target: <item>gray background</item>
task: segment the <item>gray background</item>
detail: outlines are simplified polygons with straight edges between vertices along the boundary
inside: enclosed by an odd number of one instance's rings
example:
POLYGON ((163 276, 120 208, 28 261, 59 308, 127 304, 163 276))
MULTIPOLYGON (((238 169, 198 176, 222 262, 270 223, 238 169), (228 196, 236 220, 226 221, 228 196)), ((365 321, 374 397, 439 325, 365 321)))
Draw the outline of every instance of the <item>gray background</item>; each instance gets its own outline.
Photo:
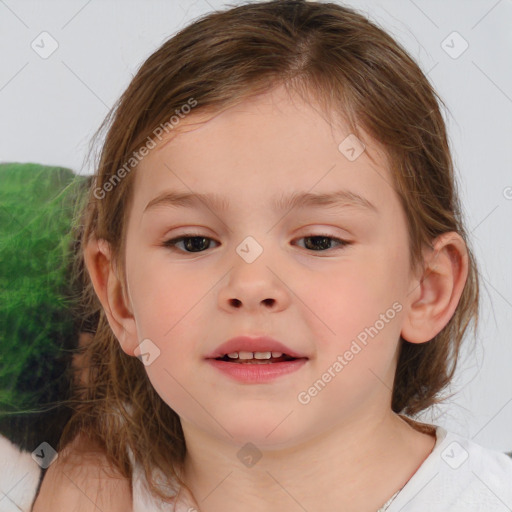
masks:
MULTIPOLYGON (((451 391, 457 394, 446 403, 422 416, 490 448, 512 451, 512 273, 510 223, 512 216, 512 71, 510 66, 512 51, 512 0, 394 0, 385 2, 349 0, 343 3, 361 10, 403 44, 424 70, 448 106, 446 117, 471 241, 480 265, 482 306, 481 323, 475 350, 466 347, 451 391)), ((0 0, 0 44, 2 60, 0 72, 0 162, 32 162, 69 167, 82 174, 93 172, 83 161, 91 136, 144 60, 171 35, 201 14, 240 2, 169 0, 131 1, 93 0, 32 1, 0 0), (52 37, 58 45, 57 51, 43 59, 30 45, 39 43, 40 51, 51 49, 52 37), (39 36, 45 30, 51 36, 39 36)))

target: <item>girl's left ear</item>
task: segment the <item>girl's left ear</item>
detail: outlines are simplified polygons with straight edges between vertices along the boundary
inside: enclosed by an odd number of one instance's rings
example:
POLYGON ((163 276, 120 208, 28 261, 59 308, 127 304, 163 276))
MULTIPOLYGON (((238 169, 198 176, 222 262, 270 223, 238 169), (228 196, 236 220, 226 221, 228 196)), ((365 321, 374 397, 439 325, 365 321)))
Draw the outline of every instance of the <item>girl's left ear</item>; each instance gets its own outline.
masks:
POLYGON ((460 235, 455 232, 446 232, 434 239, 433 248, 424 249, 424 257, 425 265, 424 270, 419 278, 411 282, 412 286, 408 296, 410 299, 404 320, 401 333, 402 338, 412 343, 423 343, 431 340, 446 326, 453 315, 461 297, 468 275, 468 254, 466 244, 460 235))

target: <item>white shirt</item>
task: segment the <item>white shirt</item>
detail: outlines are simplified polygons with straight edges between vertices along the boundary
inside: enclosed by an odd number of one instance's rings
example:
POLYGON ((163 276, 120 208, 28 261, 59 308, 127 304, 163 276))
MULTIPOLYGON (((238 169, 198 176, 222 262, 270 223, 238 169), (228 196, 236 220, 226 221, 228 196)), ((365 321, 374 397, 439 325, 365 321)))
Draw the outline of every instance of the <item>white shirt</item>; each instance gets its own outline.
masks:
POLYGON ((450 432, 436 425, 436 443, 432 452, 387 508, 385 512, 512 512, 512 459, 503 453, 485 448, 472 441, 450 432))
MULTIPOLYGON (((378 511, 395 512, 512 512, 512 458, 501 452, 485 448, 456 434, 447 431, 442 427, 436 426, 436 443, 431 453, 399 493, 378 511)), ((135 468, 133 483, 133 512, 170 512, 174 510, 172 506, 148 495, 141 485, 143 480, 141 472, 135 468)), ((193 503, 186 503, 184 500, 177 504, 175 512, 187 512, 193 510, 193 503)))
MULTIPOLYGON (((378 511, 395 512, 512 512, 512 459, 503 453, 485 448, 456 434, 448 432, 440 426, 436 426, 436 442, 432 452, 398 494, 378 511)), ((22 452, 6 439, 0 436, 0 512, 22 511, 29 512, 35 496, 41 470, 28 452, 22 452)), ((172 504, 164 503, 149 494, 143 485, 145 481, 142 470, 135 465, 132 479, 133 491, 133 512, 187 512, 194 505, 183 500, 174 509, 172 504)))

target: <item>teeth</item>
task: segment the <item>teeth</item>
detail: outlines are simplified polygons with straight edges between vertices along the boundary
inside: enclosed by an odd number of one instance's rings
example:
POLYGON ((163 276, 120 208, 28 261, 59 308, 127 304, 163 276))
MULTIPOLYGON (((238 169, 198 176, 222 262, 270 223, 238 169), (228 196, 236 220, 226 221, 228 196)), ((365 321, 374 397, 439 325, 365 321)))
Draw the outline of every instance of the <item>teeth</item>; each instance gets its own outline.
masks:
POLYGON ((230 359, 240 359, 244 360, 257 359, 262 359, 279 358, 284 354, 280 352, 247 352, 241 351, 239 352, 235 352, 227 354, 230 359))
POLYGON ((273 356, 271 356, 271 352, 255 352, 254 354, 254 358, 257 359, 269 359, 273 356))

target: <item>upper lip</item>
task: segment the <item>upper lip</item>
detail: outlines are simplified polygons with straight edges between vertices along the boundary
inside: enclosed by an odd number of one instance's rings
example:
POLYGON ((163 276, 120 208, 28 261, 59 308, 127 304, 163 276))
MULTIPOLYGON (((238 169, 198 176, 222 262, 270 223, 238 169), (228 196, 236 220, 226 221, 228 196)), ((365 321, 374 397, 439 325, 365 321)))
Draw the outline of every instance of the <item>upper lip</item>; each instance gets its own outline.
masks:
POLYGON ((281 352, 286 355, 296 358, 307 358, 307 356, 293 350, 282 343, 269 337, 262 337, 238 336, 223 343, 205 357, 208 359, 214 359, 222 357, 230 353, 243 351, 250 352, 281 352))

